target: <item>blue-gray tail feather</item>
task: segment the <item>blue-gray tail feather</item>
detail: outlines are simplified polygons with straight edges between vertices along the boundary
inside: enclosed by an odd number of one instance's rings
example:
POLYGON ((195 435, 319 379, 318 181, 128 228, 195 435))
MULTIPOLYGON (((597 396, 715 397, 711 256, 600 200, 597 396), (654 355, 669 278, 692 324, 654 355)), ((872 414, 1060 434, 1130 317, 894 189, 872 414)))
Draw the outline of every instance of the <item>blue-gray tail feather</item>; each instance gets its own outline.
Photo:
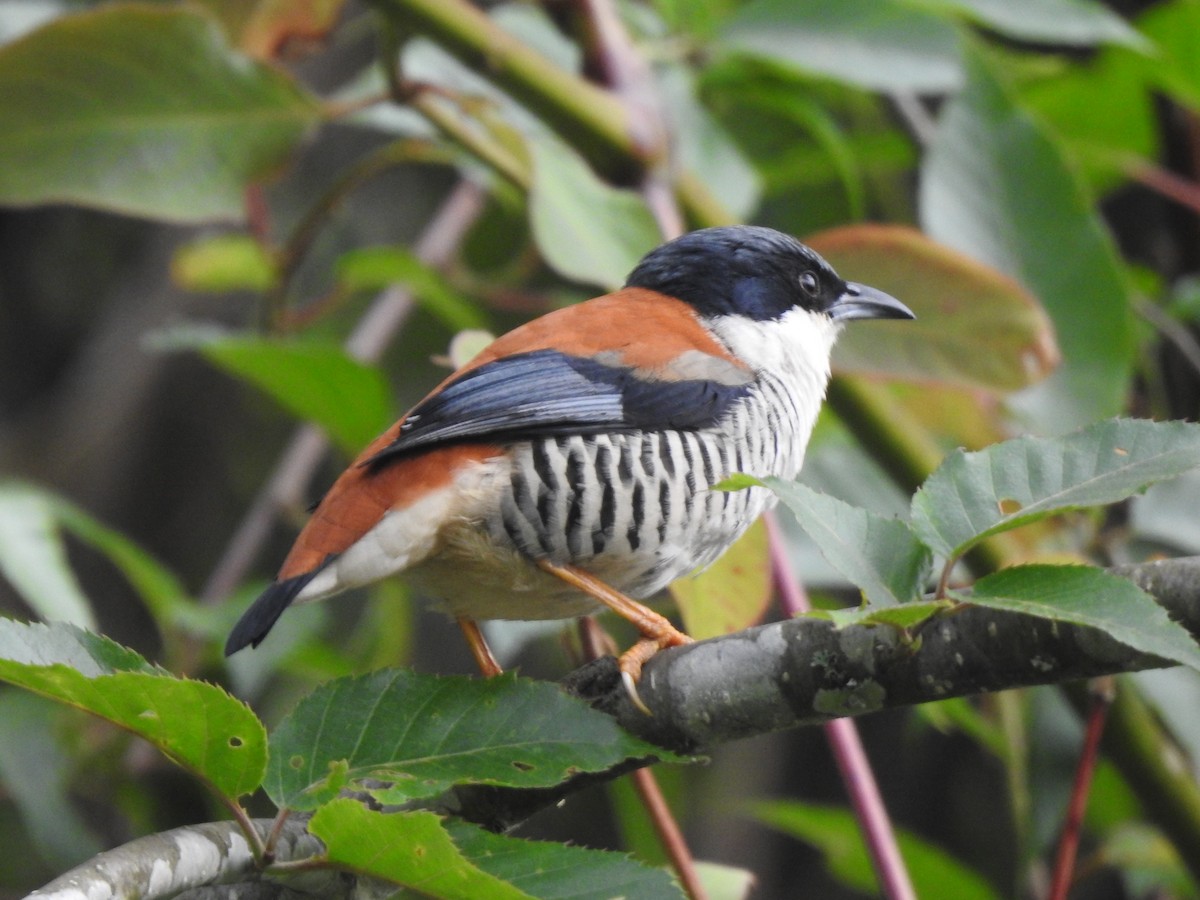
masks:
POLYGON ((312 571, 285 580, 272 583, 253 603, 240 618, 230 634, 224 649, 225 656, 229 656, 247 646, 256 647, 266 636, 278 619, 299 593, 321 570, 321 566, 312 571))

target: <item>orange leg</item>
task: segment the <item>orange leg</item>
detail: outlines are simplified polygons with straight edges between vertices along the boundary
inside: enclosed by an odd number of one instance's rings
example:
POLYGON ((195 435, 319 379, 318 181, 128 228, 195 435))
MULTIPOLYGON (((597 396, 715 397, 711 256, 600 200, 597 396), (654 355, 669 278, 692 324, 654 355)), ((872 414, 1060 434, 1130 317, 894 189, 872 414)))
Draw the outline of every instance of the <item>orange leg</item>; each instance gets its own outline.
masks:
POLYGON ((495 659, 485 638, 477 623, 471 618, 464 616, 455 619, 463 633, 480 670, 484 677, 492 677, 502 674, 503 670, 495 659))
POLYGON ((642 635, 642 639, 618 658, 618 665, 631 701, 647 715, 650 711, 641 700, 636 688, 644 663, 660 650, 693 642, 691 638, 676 629, 666 618, 623 594, 586 572, 570 565, 561 566, 546 560, 539 560, 537 564, 542 569, 594 598, 634 625, 642 635))

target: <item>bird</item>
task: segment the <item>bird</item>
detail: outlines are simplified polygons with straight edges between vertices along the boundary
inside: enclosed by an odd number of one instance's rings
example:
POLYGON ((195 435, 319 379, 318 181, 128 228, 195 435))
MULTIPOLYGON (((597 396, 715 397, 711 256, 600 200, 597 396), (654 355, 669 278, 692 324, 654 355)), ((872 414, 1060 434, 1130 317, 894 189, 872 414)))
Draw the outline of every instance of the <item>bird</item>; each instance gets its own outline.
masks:
POLYGON ((636 626, 641 638, 617 660, 623 681, 639 708, 636 684, 645 662, 661 649, 691 642, 689 637, 642 603, 672 582, 717 560, 776 499, 761 485, 734 492, 712 489, 736 473, 795 479, 829 382, 831 349, 844 324, 855 319, 915 319, 908 307, 882 290, 843 280, 819 254, 790 235, 766 227, 743 225, 699 229, 662 244, 644 257, 617 291, 543 315, 498 338, 444 381, 362 451, 325 494, 293 545, 276 578, 242 615, 227 639, 226 656, 261 642, 290 604, 319 600, 399 573, 456 619, 484 676, 501 672, 477 621, 567 619, 610 609, 636 626))

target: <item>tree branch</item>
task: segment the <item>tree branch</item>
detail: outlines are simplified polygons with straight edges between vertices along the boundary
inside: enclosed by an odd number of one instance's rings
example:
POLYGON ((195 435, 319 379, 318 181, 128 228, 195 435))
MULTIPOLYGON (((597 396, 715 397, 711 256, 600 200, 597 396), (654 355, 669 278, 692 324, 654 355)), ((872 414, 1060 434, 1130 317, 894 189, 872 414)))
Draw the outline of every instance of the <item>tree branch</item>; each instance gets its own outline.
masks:
MULTIPOLYGON (((647 716, 632 706, 611 656, 583 666, 564 679, 566 689, 613 716, 631 733, 679 753, 699 753, 731 740, 893 708, 961 696, 1169 666, 1175 663, 1130 649, 1099 630, 1018 614, 967 606, 929 621, 916 635, 906 635, 889 626, 849 626, 840 630, 824 619, 797 618, 661 652, 647 664, 638 691, 655 714, 647 716)), ((111 896, 165 897, 191 887, 257 878, 253 854, 235 822, 196 825, 143 838, 99 856, 55 880, 31 897, 76 899, 92 885, 112 886, 111 896)), ((506 830, 583 787, 610 780, 655 760, 628 760, 608 771, 582 775, 556 788, 525 790, 473 786, 457 789, 439 802, 443 809, 494 830, 506 830)), ((1194 635, 1200 635, 1200 556, 1113 568, 1148 592, 1194 635)), ((1169 789, 1175 800, 1157 821, 1180 847, 1200 846, 1200 796, 1189 778, 1172 777, 1169 789)), ((289 820, 282 832, 277 859, 284 862, 306 859, 322 851, 320 843, 303 831, 303 820, 289 820)), ((1125 764, 1157 751, 1105 744, 1106 751, 1118 753, 1125 764)), ((352 881, 330 883, 328 896, 350 896, 352 881)), ((1130 715, 1119 698, 1113 716, 1130 715)), ((265 834, 271 822, 255 820, 255 827, 265 834)), ((1147 778, 1172 767, 1164 761, 1147 778)))

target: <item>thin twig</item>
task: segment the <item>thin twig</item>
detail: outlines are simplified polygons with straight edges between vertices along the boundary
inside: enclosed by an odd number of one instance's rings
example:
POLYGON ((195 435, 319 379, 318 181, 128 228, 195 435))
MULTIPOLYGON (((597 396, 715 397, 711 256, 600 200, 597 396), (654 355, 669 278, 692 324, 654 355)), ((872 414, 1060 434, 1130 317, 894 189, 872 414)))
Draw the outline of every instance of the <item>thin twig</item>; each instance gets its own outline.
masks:
POLYGON ((1112 675, 1093 680, 1089 685, 1090 705, 1084 739, 1070 799, 1056 856, 1048 900, 1066 900, 1072 881, 1088 796, 1099 756, 1100 746, 1108 714, 1115 696, 1116 684, 1112 675))
MULTIPOLYGON (((890 900, 916 900, 916 894, 899 849, 893 828, 855 723, 848 719, 838 719, 825 723, 824 728, 844 783, 847 789, 884 894, 890 900)), ((766 520, 772 565, 782 608, 790 617, 809 610, 808 599, 791 567, 779 525, 773 514, 767 513, 766 520)))
MULTIPOLYGON (((328 438, 312 425, 302 425, 293 435, 274 470, 253 502, 201 592, 202 602, 214 603, 223 599, 242 581, 264 544, 275 518, 281 510, 298 505, 299 497, 328 448, 328 438)), ((449 195, 416 245, 416 254, 426 265, 441 266, 446 264, 468 228, 482 210, 484 196, 481 187, 464 179, 449 195)), ((413 308, 411 293, 403 287, 395 286, 383 292, 368 310, 347 340, 346 349, 351 356, 366 362, 378 360, 413 308)))
POLYGON ((649 813, 650 819, 661 843, 668 856, 686 894, 693 900, 706 900, 707 895, 699 878, 692 855, 680 828, 667 803, 657 780, 649 768, 642 768, 631 772, 629 776, 642 803, 649 813))

